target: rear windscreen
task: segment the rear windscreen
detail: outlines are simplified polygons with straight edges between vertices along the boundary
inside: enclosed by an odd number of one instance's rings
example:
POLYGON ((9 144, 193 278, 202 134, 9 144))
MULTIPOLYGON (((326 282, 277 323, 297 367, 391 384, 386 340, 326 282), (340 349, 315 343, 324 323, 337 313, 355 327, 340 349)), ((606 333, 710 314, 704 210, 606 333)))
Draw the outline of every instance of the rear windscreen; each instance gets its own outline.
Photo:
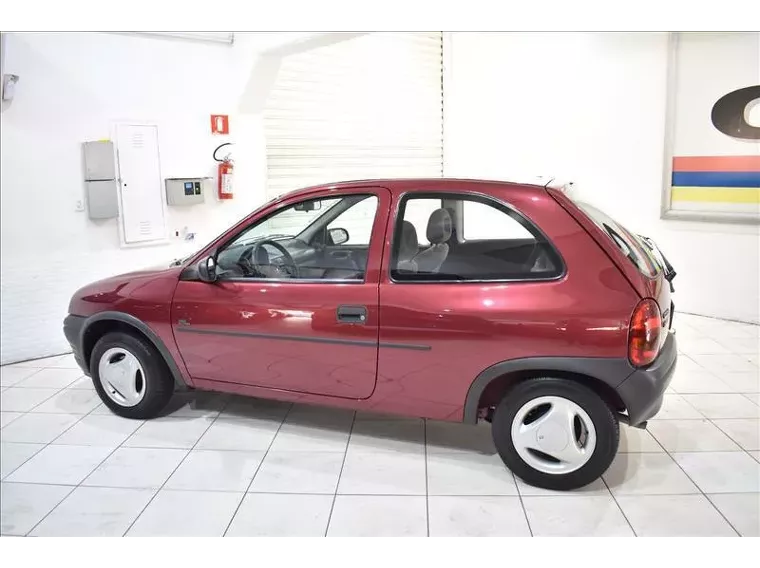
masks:
POLYGON ((603 212, 590 205, 582 203, 575 204, 598 226, 606 233, 623 253, 638 269, 641 273, 649 277, 655 277, 662 268, 651 250, 640 238, 630 232, 603 212))

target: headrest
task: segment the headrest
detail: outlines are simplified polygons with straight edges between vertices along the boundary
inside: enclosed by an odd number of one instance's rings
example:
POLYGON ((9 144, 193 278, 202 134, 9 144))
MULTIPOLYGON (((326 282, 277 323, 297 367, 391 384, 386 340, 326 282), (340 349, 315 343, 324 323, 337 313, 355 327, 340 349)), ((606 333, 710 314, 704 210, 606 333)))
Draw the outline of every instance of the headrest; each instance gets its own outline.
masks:
POLYGON ((415 227, 410 221, 402 221, 400 244, 398 252, 398 261, 404 261, 410 259, 419 252, 419 243, 415 227))
POLYGON ((452 233, 452 221, 449 212, 445 209, 441 208, 434 211, 430 215, 427 227, 427 239, 432 244, 440 244, 448 241, 452 233))

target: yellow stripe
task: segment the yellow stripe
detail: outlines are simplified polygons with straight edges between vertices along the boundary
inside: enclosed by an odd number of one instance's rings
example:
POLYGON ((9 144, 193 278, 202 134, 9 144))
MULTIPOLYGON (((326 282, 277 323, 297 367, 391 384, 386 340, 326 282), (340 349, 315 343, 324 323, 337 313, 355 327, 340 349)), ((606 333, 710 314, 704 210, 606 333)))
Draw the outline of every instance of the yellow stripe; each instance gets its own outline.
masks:
POLYGON ((673 202, 682 201, 697 202, 746 203, 756 204, 760 203, 760 188, 713 187, 680 187, 672 187, 671 194, 671 198, 673 202))

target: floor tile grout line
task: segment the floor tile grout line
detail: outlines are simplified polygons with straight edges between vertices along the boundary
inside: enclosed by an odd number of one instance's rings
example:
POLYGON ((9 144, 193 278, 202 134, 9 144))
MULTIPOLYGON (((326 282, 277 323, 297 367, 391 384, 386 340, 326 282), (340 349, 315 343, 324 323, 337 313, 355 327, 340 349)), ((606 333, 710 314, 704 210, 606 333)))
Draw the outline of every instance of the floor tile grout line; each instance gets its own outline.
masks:
POLYGON ((756 403, 753 399, 749 398, 748 394, 756 394, 754 393, 737 393, 740 394, 745 398, 757 406, 760 406, 760 404, 756 403))
MULTIPOLYGON (((5 482, 6 479, 30 460, 37 455, 46 448, 48 444, 36 444, 43 446, 39 448, 31 455, 21 463, 19 464, 12 470, 2 477, 0 478, 0 482, 5 482)), ((2 442, 5 443, 15 443, 34 444, 36 443, 22 442, 2 442)))
MULTIPOLYGON (((21 365, 25 363, 29 363, 35 361, 40 361, 46 359, 59 359, 65 356, 73 354, 73 351, 69 351, 63 352, 59 354, 46 355, 41 357, 36 357, 8 363, 1 365, 4 366, 21 365)), ((40 369, 50 367, 49 366, 40 367, 40 369)), ((28 367, 21 367, 24 368, 30 368, 28 367)))
POLYGON ((639 537, 635 529, 625 513, 622 507, 618 501, 616 497, 610 488, 603 476, 599 476, 602 482, 618 508, 626 521, 632 532, 635 537, 639 537))
POLYGON ((709 502, 718 513, 735 532, 738 536, 742 536, 734 526, 718 508, 709 498, 703 490, 685 470, 681 465, 653 434, 652 436, 656 442, 661 446, 663 450, 684 474, 697 489, 702 496, 709 502))
MULTIPOLYGON (((745 448, 735 439, 727 432, 717 424, 716 425, 715 420, 746 420, 751 421, 755 420, 758 421, 758 425, 760 425, 760 418, 756 419, 750 418, 727 418, 711 419, 707 418, 708 422, 709 422, 733 442, 736 444, 740 451, 749 454, 750 451, 756 451, 754 450, 750 450, 745 448)), ((725 451, 732 451, 730 450, 722 450, 725 451)))
POLYGON ((523 496, 520 489, 520 485, 514 472, 508 469, 512 475, 515 485, 521 508, 522 508, 527 525, 531 537, 534 536, 532 528, 529 519, 527 511, 523 500, 523 496))
MULTIPOLYGON (((19 385, 46 368, 44 367, 42 368, 35 368, 34 372, 33 372, 28 376, 11 385, 0 385, 0 387, 5 389, 12 388, 24 388, 17 385, 19 385)), ((31 387, 24 387, 29 388, 31 387)))
MULTIPOLYGON (((215 414, 213 412, 207 415, 201 414, 196 415, 176 416, 169 415, 156 417, 151 419, 143 419, 141 424, 120 443, 120 447, 126 448, 143 449, 166 449, 193 450, 200 438, 189 448, 185 447, 148 445, 144 446, 138 445, 125 445, 132 438, 144 427, 149 423, 154 423, 165 419, 170 422, 175 420, 194 421, 200 421, 204 419, 210 419, 211 423, 203 432, 201 438, 206 432, 221 416, 223 411, 229 403, 229 398, 225 402, 215 414)), ((108 416, 113 415, 113 412, 106 414, 99 414, 97 415, 108 416)))
MULTIPOLYGON (((227 399, 218 413, 209 423, 193 445, 185 454, 176 466, 153 494, 146 504, 135 517, 121 536, 126 536, 131 529, 172 477, 181 466, 203 437, 218 419, 222 411, 226 408, 229 403, 229 399, 227 399)), ((129 447, 123 445, 131 436, 130 434, 116 449, 129 447)), ((135 430, 136 433, 145 423, 147 419, 142 425, 135 430)), ((90 475, 95 471, 94 469, 90 475)))
MULTIPOLYGON (((32 527, 25 535, 29 535, 49 516, 75 491, 80 487, 82 482, 94 471, 101 465, 120 447, 117 445, 96 466, 75 485, 71 491, 32 527)), ((58 439, 88 416, 95 410, 96 406, 86 414, 81 416, 78 420, 73 423, 52 440, 39 450, 38 454, 50 446, 58 439)), ((87 446, 90 447, 97 447, 95 446, 87 446)))
POLYGON ((24 412, 24 414, 39 415, 43 416, 50 415, 59 415, 63 414, 73 416, 79 416, 84 417, 89 415, 93 411, 89 411, 85 413, 69 412, 46 412, 36 411, 29 410, 31 411, 24 412))
MULTIPOLYGON (((667 394, 675 394, 681 396, 708 395, 714 396, 717 395, 738 395, 747 398, 744 394, 750 394, 736 391, 705 392, 701 391, 697 392, 686 392, 673 390, 673 393, 664 393, 667 394)), ((747 399, 752 403, 751 399, 747 399)))
POLYGON ((25 412, 9 411, 0 411, 0 412, 5 413, 14 413, 19 415, 15 417, 1 427, 0 426, 0 431, 4 428, 12 423, 26 414, 25 412))
MULTIPOLYGON (((204 451, 235 454, 233 453, 241 453, 260 452, 263 450, 258 450, 231 448, 216 448, 212 447, 196 448, 192 446, 188 447, 186 446, 182 447, 177 445, 171 446, 154 446, 132 445, 125 445, 122 443, 119 447, 126 449, 159 450, 183 450, 204 451)), ((279 454, 297 454, 301 453, 324 454, 331 454, 340 453, 333 450, 275 450, 270 453, 279 454)), ((105 447, 111 447, 111 445, 91 444, 51 444, 59 447, 74 446, 105 447)), ((28 443, 26 442, 5 442, 8 443, 28 443)), ((214 418, 207 417, 211 420, 214 418)))
MULTIPOLYGON (((60 387, 51 395, 33 406, 27 410, 21 412, 25 413, 23 414, 33 413, 34 409, 35 409, 44 404, 67 388, 68 387, 60 387)), ((23 390, 31 390, 30 386, 23 390)), ((50 391, 57 387, 49 387, 50 391)), ((47 413, 38 413, 41 414, 49 414, 47 413)), ((9 410, 7 411, 13 412, 13 410, 9 410)), ((33 387, 36 388, 43 388, 41 387, 33 387)), ((13 386, 8 388, 14 388, 13 386)))
POLYGON ((78 485, 74 486, 67 485, 64 487, 71 487, 70 491, 68 491, 64 497, 54 505, 48 513, 47 513, 25 533, 21 536, 27 537, 54 511, 65 501, 69 498, 74 491, 78 488, 78 485))
POLYGON ((332 501, 325 528, 324 537, 327 537, 334 509, 335 503, 337 500, 340 482, 347 457, 348 452, 354 427, 356 423, 356 411, 354 411, 351 424, 349 430, 349 434, 346 442, 346 446, 337 481, 336 480, 335 490, 332 501))
MULTIPOLYGON (((79 416, 79 418, 69 426, 48 442, 43 444, 41 448, 31 456, 3 477, 2 480, 6 479, 30 460, 51 445, 55 445, 54 442, 92 413, 97 407, 95 407, 87 413, 83 415, 77 415, 66 413, 33 413, 31 410, 23 413, 23 415, 54 414, 58 414, 70 416, 79 416)), ((14 442, 17 443, 28 443, 33 444, 36 442, 14 442)), ((15 419, 16 421, 22 417, 19 417, 15 419)), ((44 401, 39 404, 42 404, 46 401, 44 401)), ((13 442, 5 442, 8 443, 15 443, 13 442)))
MULTIPOLYGON (((139 432, 149 421, 149 420, 143 420, 141 424, 130 434, 120 443, 119 447, 131 447, 123 445, 139 432)), ((158 449, 187 449, 185 448, 170 448, 155 448, 158 449)), ((156 420, 155 418, 150 420, 150 421, 156 420)), ((200 435, 206 434, 204 429, 204 433, 200 435)), ((214 419, 211 423, 213 424, 214 419)))
MULTIPOLYGON (((728 495, 732 494, 736 495, 738 493, 716 493, 708 494, 703 492, 702 494, 705 498, 720 515, 729 525, 737 534, 740 538, 744 536, 739 531, 728 519, 719 508, 715 502, 711 499, 710 495, 728 495)), ((748 495, 750 494, 745 494, 739 493, 739 495, 748 495)), ((760 493, 756 494, 760 496, 760 493)))
MULTIPOLYGON (((61 391, 68 389, 79 380, 87 375, 81 374, 70 382, 63 386, 23 386, 22 383, 34 377, 35 375, 44 370, 65 371, 69 369, 46 367, 39 370, 22 381, 14 385, 5 388, 16 388, 25 390, 40 389, 58 389, 56 394, 60 394, 61 391)), ((72 389, 75 390, 87 390, 85 389, 72 389)))
MULTIPOLYGON (((739 447, 740 451, 747 454, 750 458, 756 461, 754 457, 750 452, 753 451, 758 451, 756 450, 750 450, 745 448, 727 432, 714 422, 714 420, 758 420, 760 423, 760 419, 756 419, 750 418, 747 419, 743 418, 722 418, 718 419, 706 419, 722 432, 732 441, 739 447)), ((737 450, 733 450, 734 454, 737 450)))
POLYGON ((429 500, 430 495, 429 488, 428 463, 427 438, 427 419, 423 419, 423 436, 424 446, 425 468, 425 487, 426 511, 427 537, 430 537, 430 523, 429 500))
POLYGON ((702 412, 700 411, 683 396, 685 395, 679 395, 689 407, 693 409, 696 413, 700 415, 701 419, 701 420, 706 418, 702 412))
MULTIPOLYGON (((698 454, 719 453, 747 453, 751 451, 757 451, 755 450, 745 450, 739 446, 737 449, 708 450, 700 449, 693 449, 677 451, 674 453, 694 453, 698 454)), ((660 450, 643 450, 639 451, 632 451, 618 452, 618 455, 640 455, 644 454, 649 455, 663 455, 664 452, 660 450)))
POLYGON ((266 450, 254 472, 241 498, 229 520, 221 537, 226 537, 226 536, 240 509, 258 473, 263 465, 265 460, 281 429, 290 413, 295 405, 292 402, 285 413, 266 450))
MULTIPOLYGON (((157 490, 157 487, 145 487, 101 485, 79 485, 55 483, 3 481, 3 485, 36 485, 79 488, 153 490, 157 490)), ((487 498, 507 498, 512 499, 520 497, 517 493, 513 494, 500 493, 492 494, 446 493, 431 495, 435 497, 487 498)), ((522 496, 531 499, 550 499, 563 498, 580 499, 604 496, 597 493, 562 494, 526 494, 522 496)), ((304 492, 295 491, 291 492, 277 491, 246 491, 244 495, 295 495, 332 496, 332 493, 304 492)), ((358 497, 364 496, 377 497, 424 497, 423 493, 343 493, 339 495, 358 497)), ((619 496, 626 497, 681 497, 699 495, 697 493, 627 493, 619 496)), ((205 489, 163 488, 167 491, 189 493, 220 493, 243 494, 243 490, 215 490, 205 489)), ((732 491, 723 493, 712 493, 704 495, 737 495, 746 496, 755 495, 760 496, 760 492, 742 492, 732 491)))

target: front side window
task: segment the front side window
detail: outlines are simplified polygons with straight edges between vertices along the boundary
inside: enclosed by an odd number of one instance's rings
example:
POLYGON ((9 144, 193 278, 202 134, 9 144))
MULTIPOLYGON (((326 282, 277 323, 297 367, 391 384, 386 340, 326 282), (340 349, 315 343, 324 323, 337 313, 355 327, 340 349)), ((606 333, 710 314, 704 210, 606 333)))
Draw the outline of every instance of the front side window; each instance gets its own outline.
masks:
POLYGON ((545 237, 525 218, 504 204, 483 196, 450 194, 411 194, 402 200, 396 222, 391 263, 391 277, 397 281, 483 281, 506 280, 538 280, 555 278, 562 274, 563 268, 561 258, 545 237))
POLYGON ((370 238, 379 200, 375 195, 348 195, 299 202, 247 227, 220 250, 217 256, 217 272, 221 279, 240 278, 362 282, 365 274, 370 238))

